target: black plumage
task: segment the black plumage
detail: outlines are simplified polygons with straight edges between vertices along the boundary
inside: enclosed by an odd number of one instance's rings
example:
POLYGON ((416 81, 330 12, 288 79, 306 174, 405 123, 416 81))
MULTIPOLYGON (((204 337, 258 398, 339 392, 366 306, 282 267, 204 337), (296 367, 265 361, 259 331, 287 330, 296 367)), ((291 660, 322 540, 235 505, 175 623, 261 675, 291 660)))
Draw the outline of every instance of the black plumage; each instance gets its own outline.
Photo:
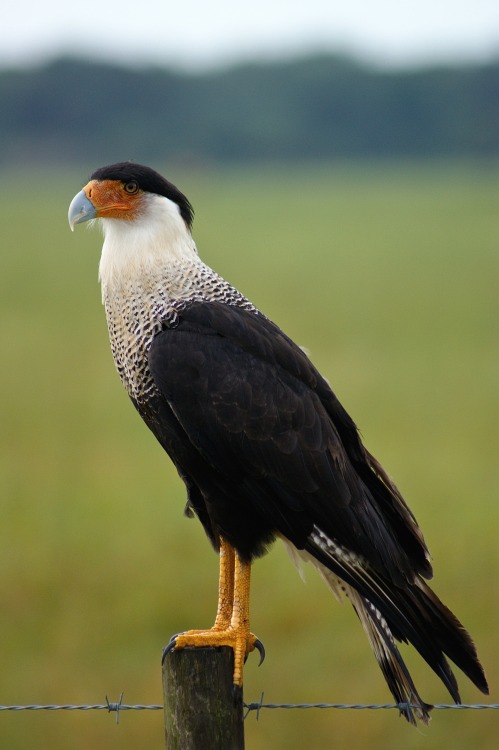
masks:
MULTIPOLYGON (((267 318, 236 306, 204 302, 194 303, 182 310, 175 325, 156 335, 149 354, 149 364, 156 386, 171 410, 162 413, 162 420, 175 421, 183 431, 182 446, 189 442, 196 454, 196 463, 203 462, 200 477, 194 466, 183 466, 186 475, 194 477, 202 495, 213 494, 215 539, 223 526, 224 536, 248 560, 262 553, 273 533, 280 532, 301 550, 315 525, 378 567, 390 579, 400 583, 413 578, 415 572, 431 574, 423 539, 410 513, 371 468, 354 424, 307 356, 267 318), (215 494, 209 485, 215 481, 223 482, 215 494)), ((160 419, 150 425, 156 434, 168 431, 169 427, 160 419)))

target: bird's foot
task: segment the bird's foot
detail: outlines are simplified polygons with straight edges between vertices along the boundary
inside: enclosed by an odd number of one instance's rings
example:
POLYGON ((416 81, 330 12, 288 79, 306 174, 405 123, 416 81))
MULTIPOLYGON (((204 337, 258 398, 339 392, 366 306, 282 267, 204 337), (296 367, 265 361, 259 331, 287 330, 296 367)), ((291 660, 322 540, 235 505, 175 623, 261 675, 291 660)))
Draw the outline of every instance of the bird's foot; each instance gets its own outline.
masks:
POLYGON ((256 649, 260 655, 259 667, 265 658, 265 649, 260 640, 244 626, 230 627, 223 629, 216 627, 206 630, 190 630, 173 636, 163 652, 163 663, 167 654, 173 650, 196 647, 218 647, 227 646, 233 649, 234 655, 233 685, 238 687, 242 687, 243 666, 249 653, 256 649))

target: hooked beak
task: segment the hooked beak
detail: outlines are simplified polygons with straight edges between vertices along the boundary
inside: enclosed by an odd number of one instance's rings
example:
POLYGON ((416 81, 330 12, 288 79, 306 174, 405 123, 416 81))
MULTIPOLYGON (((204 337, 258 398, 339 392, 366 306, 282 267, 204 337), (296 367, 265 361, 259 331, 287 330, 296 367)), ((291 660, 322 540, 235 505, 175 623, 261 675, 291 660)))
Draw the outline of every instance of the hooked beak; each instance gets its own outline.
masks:
POLYGON ((88 198, 83 189, 73 198, 69 207, 68 215, 68 219, 71 231, 74 231, 74 225, 96 218, 96 208, 88 198))

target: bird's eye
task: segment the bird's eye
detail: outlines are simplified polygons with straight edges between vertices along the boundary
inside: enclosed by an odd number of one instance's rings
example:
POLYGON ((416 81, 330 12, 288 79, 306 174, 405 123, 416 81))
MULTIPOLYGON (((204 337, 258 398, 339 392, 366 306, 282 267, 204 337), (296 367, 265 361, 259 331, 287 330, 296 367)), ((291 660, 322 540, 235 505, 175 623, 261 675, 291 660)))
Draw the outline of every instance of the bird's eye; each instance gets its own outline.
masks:
POLYGON ((139 187, 136 181, 130 181, 130 182, 124 183, 124 191, 128 194, 132 195, 137 193, 139 191, 139 187))

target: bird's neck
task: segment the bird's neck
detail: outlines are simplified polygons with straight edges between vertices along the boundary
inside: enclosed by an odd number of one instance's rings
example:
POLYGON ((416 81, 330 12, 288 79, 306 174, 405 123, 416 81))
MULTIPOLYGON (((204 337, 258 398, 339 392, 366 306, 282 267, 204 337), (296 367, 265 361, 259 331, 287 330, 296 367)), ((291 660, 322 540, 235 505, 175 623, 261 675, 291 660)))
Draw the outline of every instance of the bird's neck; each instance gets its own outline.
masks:
POLYGON ((157 196, 150 196, 143 213, 138 219, 101 219, 104 241, 99 269, 103 300, 108 316, 127 315, 146 315, 164 320, 170 310, 177 311, 192 301, 220 301, 254 308, 239 292, 224 280, 200 259, 190 231, 181 216, 177 206, 167 199, 157 196), (131 299, 135 300, 134 312, 128 308, 131 299))
POLYGON ((145 287, 163 285, 165 293, 174 294, 175 278, 184 275, 188 269, 202 264, 198 256, 193 238, 180 216, 162 211, 151 212, 143 219, 128 221, 121 219, 106 219, 102 221, 104 241, 99 269, 99 276, 103 290, 103 295, 118 295, 124 290, 136 286, 145 287))

